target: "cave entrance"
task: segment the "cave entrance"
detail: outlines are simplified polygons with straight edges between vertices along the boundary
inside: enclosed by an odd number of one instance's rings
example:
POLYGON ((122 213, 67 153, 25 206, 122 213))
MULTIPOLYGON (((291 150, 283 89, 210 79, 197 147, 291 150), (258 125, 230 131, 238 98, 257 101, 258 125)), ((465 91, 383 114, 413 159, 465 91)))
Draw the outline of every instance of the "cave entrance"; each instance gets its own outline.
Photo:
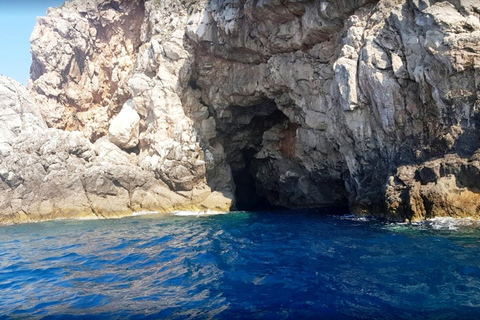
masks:
POLYGON ((272 208, 272 206, 266 197, 259 194, 257 189, 254 169, 252 167, 252 162, 256 153, 255 149, 250 148, 242 151, 242 153, 245 163, 245 167, 232 171, 232 174, 235 186, 236 209, 242 211, 267 210, 272 208))
POLYGON ((277 177, 272 176, 268 184, 264 178, 261 182, 258 178, 259 171, 265 171, 265 166, 269 166, 269 159, 258 155, 273 152, 281 152, 285 149, 282 145, 284 129, 291 126, 289 119, 281 112, 273 101, 265 100, 261 104, 250 107, 235 107, 231 108, 233 122, 218 122, 221 124, 217 127, 225 138, 223 142, 227 162, 230 166, 235 187, 235 194, 236 202, 235 209, 243 211, 267 210, 279 207, 275 205, 276 194, 266 185, 275 183, 277 177))

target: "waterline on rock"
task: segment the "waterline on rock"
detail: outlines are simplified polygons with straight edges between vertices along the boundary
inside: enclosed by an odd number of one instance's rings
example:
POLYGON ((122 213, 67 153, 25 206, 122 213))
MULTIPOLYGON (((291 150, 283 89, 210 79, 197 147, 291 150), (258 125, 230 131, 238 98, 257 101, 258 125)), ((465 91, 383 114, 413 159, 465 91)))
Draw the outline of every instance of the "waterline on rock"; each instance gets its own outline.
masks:
POLYGON ((131 216, 142 216, 155 215, 160 213, 157 211, 137 211, 133 212, 131 216))
POLYGON ((193 211, 183 210, 181 211, 175 211, 174 210, 173 215, 178 216, 205 216, 222 215, 227 214, 230 212, 221 211, 207 210, 197 211, 193 211))
POLYGON ((393 223, 388 224, 388 228, 394 229, 403 228, 403 229, 407 228, 419 230, 459 231, 463 231, 467 229, 475 229, 480 228, 480 221, 471 217, 465 218, 441 217, 438 217, 415 222, 393 223))

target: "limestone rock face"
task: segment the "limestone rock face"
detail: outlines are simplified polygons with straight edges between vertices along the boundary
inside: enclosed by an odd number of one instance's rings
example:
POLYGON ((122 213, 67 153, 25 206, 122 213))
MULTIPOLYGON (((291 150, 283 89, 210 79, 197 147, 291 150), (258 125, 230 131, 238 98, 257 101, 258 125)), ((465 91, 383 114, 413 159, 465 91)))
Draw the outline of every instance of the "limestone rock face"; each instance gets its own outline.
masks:
POLYGON ((438 216, 471 217, 478 217, 478 208, 480 204, 480 195, 478 191, 478 176, 480 172, 480 165, 477 154, 468 159, 453 154, 449 154, 442 158, 425 162, 419 165, 408 165, 399 167, 396 173, 389 178, 386 189, 386 200, 388 213, 393 217, 408 217, 412 220, 416 220, 438 216))
POLYGON ((0 130, 1 134, 0 181, 0 224, 67 218, 96 218, 119 217, 132 214, 133 211, 146 211, 170 212, 174 210, 202 210, 207 209, 228 210, 232 201, 214 192, 204 184, 181 194, 174 192, 151 171, 144 170, 139 165, 136 155, 127 153, 109 141, 107 137, 99 139, 93 144, 79 131, 65 131, 54 128, 47 128, 33 99, 24 87, 12 80, 0 76, 0 130))
POLYGON ((9 155, 13 148, 12 142, 22 132, 31 134, 39 130, 48 128, 41 117, 40 111, 27 91, 21 84, 0 75, 0 156, 5 156, 9 155))
POLYGON ((138 114, 135 110, 133 106, 132 100, 128 100, 123 106, 121 111, 116 117, 112 119, 109 129, 109 140, 121 148, 126 149, 133 148, 138 145, 139 141, 139 130, 140 118, 138 114))
MULTIPOLYGON (((480 84, 480 4, 475 1, 329 0, 263 0, 198 0, 192 1, 170 0, 74 0, 48 12, 46 18, 39 18, 31 39, 33 60, 28 88, 33 95, 42 117, 36 115, 39 136, 56 134, 56 140, 79 134, 62 131, 80 130, 85 138, 82 143, 92 154, 83 158, 69 149, 58 149, 63 158, 57 161, 72 176, 79 175, 85 197, 78 205, 96 214, 127 211, 133 208, 161 208, 187 206, 222 209, 230 207, 253 209, 271 205, 298 208, 348 204, 353 212, 402 221, 438 216, 480 216, 477 204, 480 187, 476 159, 480 138, 478 127, 480 84)), ((0 142, 1 161, 8 164, 4 181, 11 181, 5 189, 10 216, 22 212, 32 217, 38 209, 23 204, 24 199, 48 199, 54 195, 41 192, 28 193, 46 177, 48 165, 26 167, 37 172, 29 175, 11 159, 16 154, 33 162, 44 161, 43 144, 28 139, 16 125, 8 125, 9 136, 0 142), (13 193, 21 184, 28 192, 15 197, 13 193)), ((63 207, 59 205, 45 208, 44 217, 63 207)))
POLYGON ((109 1, 83 0, 81 1, 66 1, 61 7, 50 9, 45 17, 39 18, 30 39, 32 56, 31 77, 28 86, 42 105, 42 114, 49 126, 67 130, 82 130, 90 140, 95 140, 107 133, 110 118, 118 112, 129 96, 127 84, 140 42, 140 35, 144 14, 143 1, 109 1))
MULTIPOLYGON (((380 1, 258 1, 210 1, 197 27, 190 26, 188 35, 197 45, 195 83, 202 92, 201 101, 209 106, 216 119, 217 129, 223 137, 222 127, 226 130, 279 110, 286 118, 273 120, 277 124, 264 132, 262 141, 253 146, 255 139, 235 138, 242 129, 236 128, 232 140, 243 143, 226 150, 227 158, 230 153, 241 166, 242 159, 234 151, 255 149, 251 167, 259 190, 266 195, 270 203, 291 207, 312 206, 348 202, 353 212, 372 214, 392 220, 419 219, 439 215, 480 217, 480 211, 473 204, 464 210, 445 209, 448 199, 433 207, 422 203, 434 203, 443 195, 449 194, 455 203, 466 197, 451 181, 436 189, 412 194, 399 191, 404 183, 397 177, 399 168, 418 165, 449 154, 457 154, 466 161, 478 149, 479 63, 479 4, 471 1, 447 1, 441 2, 384 0, 380 1), (273 130, 282 125, 292 129, 293 134, 273 130), (288 152, 281 145, 294 143, 295 149, 288 152), (401 200, 393 206, 392 197, 401 200), (413 210, 422 205, 429 209, 413 210), (268 103, 273 103, 276 107, 268 109, 268 103), (278 143, 272 145, 272 135, 278 143)), ((469 187, 473 199, 478 189, 469 187)))

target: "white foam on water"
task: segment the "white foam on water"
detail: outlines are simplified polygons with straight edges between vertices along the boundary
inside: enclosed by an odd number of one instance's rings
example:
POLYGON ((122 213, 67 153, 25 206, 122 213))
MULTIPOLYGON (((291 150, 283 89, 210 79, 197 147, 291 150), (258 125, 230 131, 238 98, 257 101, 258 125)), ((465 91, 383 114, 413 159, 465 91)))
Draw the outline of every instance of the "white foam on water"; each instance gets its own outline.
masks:
POLYGON ((227 212, 210 210, 204 210, 202 211, 175 211, 172 213, 176 216, 207 216, 218 215, 227 214, 227 212))
POLYGON ((89 221, 98 220, 102 220, 106 219, 106 218, 94 216, 90 216, 86 217, 80 217, 72 218, 56 219, 51 221, 60 220, 71 220, 76 221, 74 220, 83 221, 89 221))
POLYGON ((138 212, 134 212, 133 211, 132 216, 141 216, 157 214, 160 212, 157 211, 136 211, 138 212))
POLYGON ((375 220, 375 218, 370 216, 365 216, 349 214, 347 214, 345 215, 339 216, 338 218, 342 220, 360 221, 371 221, 375 220))
POLYGON ((445 230, 456 231, 463 228, 480 228, 480 221, 472 218, 464 218, 442 217, 437 217, 429 219, 426 220, 413 222, 391 223, 387 225, 387 229, 398 230, 408 229, 411 228, 421 230, 445 230))
POLYGON ((433 218, 425 221, 424 223, 428 226, 435 230, 457 230, 462 227, 480 227, 480 221, 470 218, 461 218, 441 217, 433 218))

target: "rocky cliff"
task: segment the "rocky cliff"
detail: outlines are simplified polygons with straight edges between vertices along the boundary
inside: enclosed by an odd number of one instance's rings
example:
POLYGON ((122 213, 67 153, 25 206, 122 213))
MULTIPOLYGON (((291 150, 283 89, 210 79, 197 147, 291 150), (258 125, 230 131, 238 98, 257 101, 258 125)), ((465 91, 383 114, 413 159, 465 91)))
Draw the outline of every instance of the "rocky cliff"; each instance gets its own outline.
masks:
POLYGON ((136 154, 128 154, 104 137, 92 143, 79 131, 66 131, 47 127, 41 116, 38 108, 29 94, 20 84, 4 77, 0 77, 0 125, 1 133, 0 150, 1 154, 0 167, 0 224, 67 218, 102 218, 126 216, 135 211, 149 211, 169 212, 180 209, 201 210, 207 209, 228 210, 231 201, 213 191, 206 185, 200 183, 191 191, 175 192, 151 171, 143 169, 136 154))
POLYGON ((480 2, 473 0, 428 1, 420 0, 284 0, 146 0, 75 0, 48 11, 46 18, 39 18, 31 37, 32 65, 28 91, 7 79, 1 80, 0 129, 6 133, 0 142, 0 192, 2 220, 43 219, 59 216, 96 216, 123 215, 135 210, 210 209, 220 210, 274 207, 309 208, 331 205, 349 206, 354 213, 371 214, 391 220, 414 220, 437 216, 470 216, 480 218, 480 178, 478 114, 480 105, 480 2))

